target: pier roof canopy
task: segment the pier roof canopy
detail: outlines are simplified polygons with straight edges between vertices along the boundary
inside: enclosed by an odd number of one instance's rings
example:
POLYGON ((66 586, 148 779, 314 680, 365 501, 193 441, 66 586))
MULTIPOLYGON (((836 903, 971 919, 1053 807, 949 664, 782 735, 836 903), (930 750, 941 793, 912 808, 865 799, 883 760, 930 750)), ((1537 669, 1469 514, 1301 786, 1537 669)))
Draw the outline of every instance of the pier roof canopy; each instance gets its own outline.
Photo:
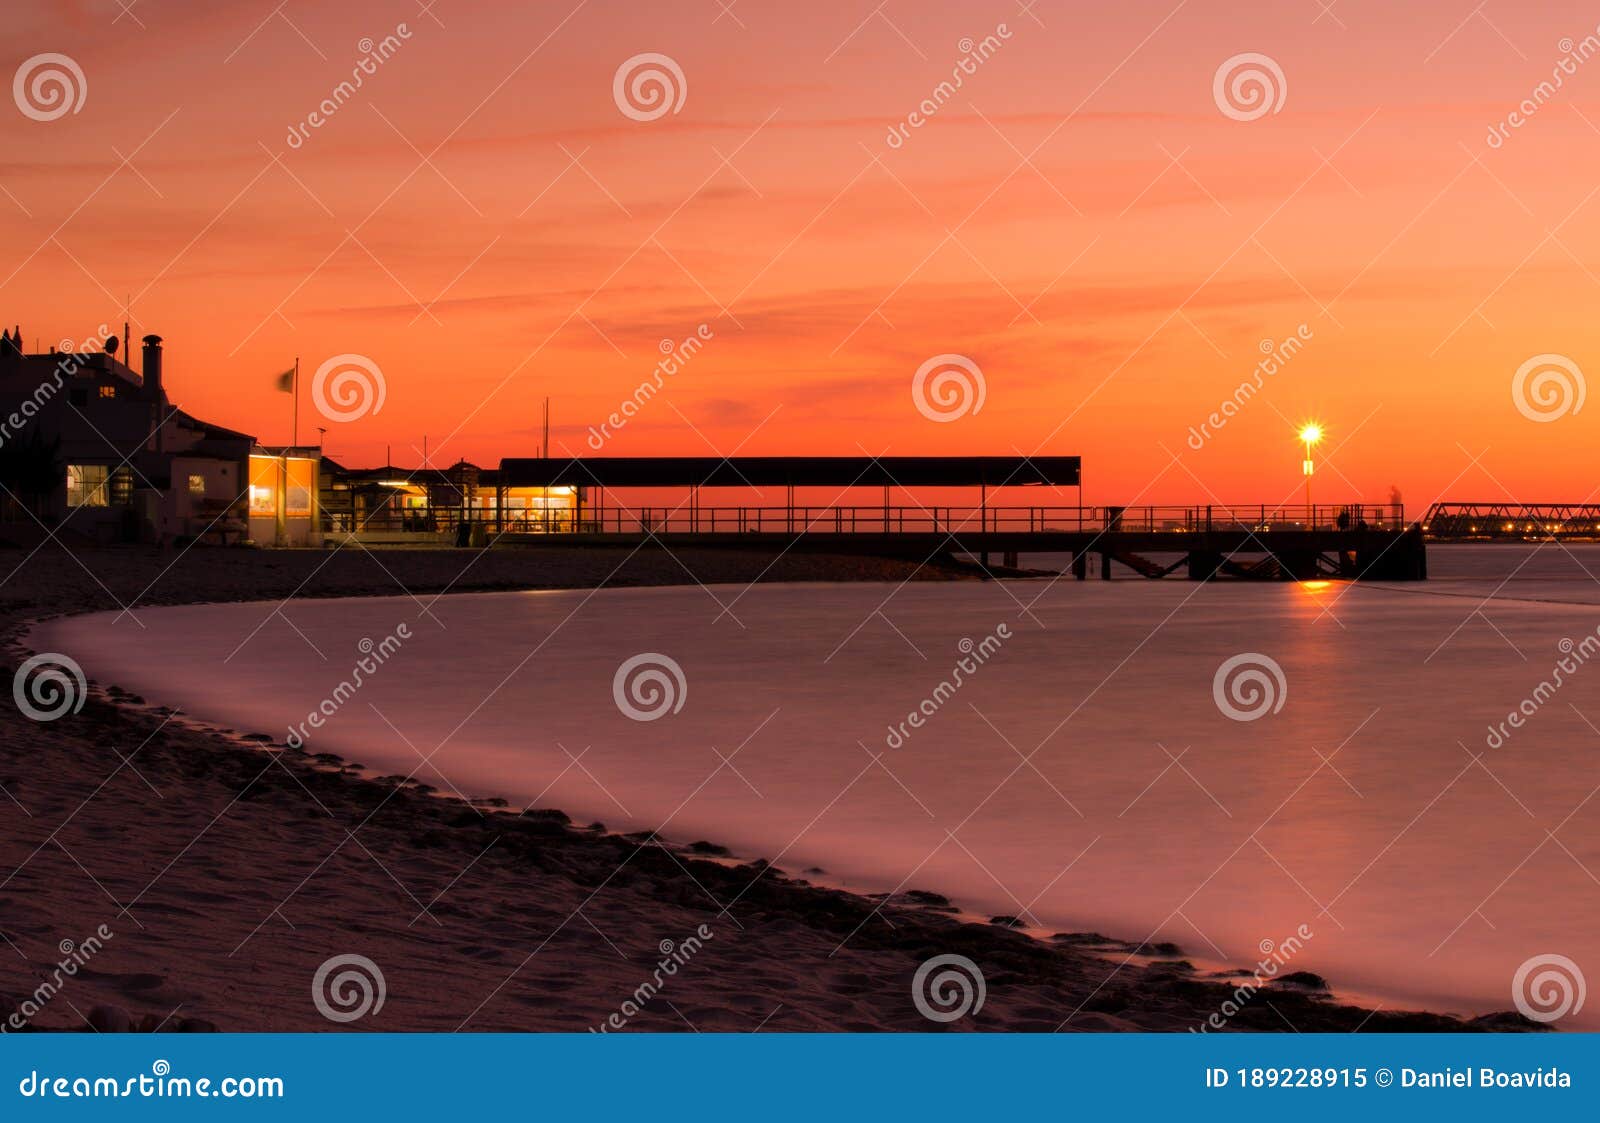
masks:
POLYGON ((1080 483, 1080 458, 1075 456, 949 456, 719 457, 675 457, 513 458, 501 460, 499 482, 506 486, 704 487, 775 486, 816 487, 995 487, 1045 484, 1074 487, 1080 483))

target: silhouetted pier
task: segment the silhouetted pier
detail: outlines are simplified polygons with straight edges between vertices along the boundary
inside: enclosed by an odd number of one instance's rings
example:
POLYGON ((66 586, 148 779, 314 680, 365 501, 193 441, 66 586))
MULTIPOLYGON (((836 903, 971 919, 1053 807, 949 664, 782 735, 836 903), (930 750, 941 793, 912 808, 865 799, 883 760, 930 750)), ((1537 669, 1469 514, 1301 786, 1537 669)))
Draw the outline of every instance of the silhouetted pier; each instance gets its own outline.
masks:
POLYGON ((593 545, 632 546, 653 542, 667 547, 714 546, 868 554, 922 559, 959 552, 987 561, 997 555, 1005 568, 1016 568, 1021 555, 1065 555, 1065 565, 1079 579, 1125 571, 1147 578, 1308 580, 1326 578, 1402 581, 1426 579, 1425 547, 1420 529, 1407 526, 1399 505, 1114 507, 786 506, 705 507, 686 503, 676 507, 590 509, 577 524, 557 524, 539 532, 504 534, 498 541, 525 546, 593 545))
MULTIPOLYGON (((616 457, 503 459, 491 485, 451 479, 437 503, 432 492, 406 496, 408 516, 425 502, 427 534, 450 534, 459 546, 733 547, 771 552, 805 551, 901 557, 919 561, 960 554, 1013 571, 1025 555, 1034 568, 1069 571, 1079 579, 1129 573, 1146 578, 1310 580, 1319 578, 1417 580, 1427 577, 1423 532, 1407 524, 1400 505, 1294 505, 1082 506, 1081 460, 1074 456, 762 456, 758 457, 616 457), (706 493, 757 495, 756 504, 705 503, 706 493), (964 492, 964 506, 942 502, 964 492), (1018 503, 1035 495, 1046 503, 1018 503)), ((386 467, 372 488, 415 487, 386 467)), ((361 531, 329 534, 329 543, 365 541, 361 531)))

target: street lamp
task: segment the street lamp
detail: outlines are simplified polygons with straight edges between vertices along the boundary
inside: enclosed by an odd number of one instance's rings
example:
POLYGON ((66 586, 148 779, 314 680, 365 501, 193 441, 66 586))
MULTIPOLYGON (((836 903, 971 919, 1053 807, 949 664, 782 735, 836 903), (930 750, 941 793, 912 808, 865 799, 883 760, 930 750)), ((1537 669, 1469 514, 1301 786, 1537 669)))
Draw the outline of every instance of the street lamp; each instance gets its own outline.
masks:
POLYGON ((1306 503, 1308 510, 1308 525, 1314 524, 1314 509, 1312 505, 1311 485, 1314 468, 1312 453, 1313 446, 1321 441, 1323 433, 1321 427, 1315 422, 1304 424, 1298 435, 1304 446, 1304 457, 1302 465, 1306 489, 1306 503))

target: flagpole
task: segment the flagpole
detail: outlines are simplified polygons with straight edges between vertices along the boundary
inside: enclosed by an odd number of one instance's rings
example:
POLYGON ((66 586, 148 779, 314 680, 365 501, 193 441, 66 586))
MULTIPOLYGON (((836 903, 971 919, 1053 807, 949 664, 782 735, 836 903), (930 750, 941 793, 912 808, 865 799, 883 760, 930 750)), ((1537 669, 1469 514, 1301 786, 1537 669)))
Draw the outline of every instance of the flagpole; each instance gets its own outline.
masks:
POLYGON ((294 417, 292 431, 292 446, 298 446, 298 405, 299 383, 299 356, 295 360, 293 379, 293 403, 294 417))

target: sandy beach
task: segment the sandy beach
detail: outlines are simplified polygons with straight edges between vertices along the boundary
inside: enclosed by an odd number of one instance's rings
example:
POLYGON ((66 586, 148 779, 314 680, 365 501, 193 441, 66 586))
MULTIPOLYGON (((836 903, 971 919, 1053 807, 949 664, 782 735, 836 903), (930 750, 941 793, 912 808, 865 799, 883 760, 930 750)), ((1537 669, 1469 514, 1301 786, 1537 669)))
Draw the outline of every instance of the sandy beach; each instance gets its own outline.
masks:
MULTIPOLYGON (((1514 1013, 1472 1020, 1342 1005, 1316 976, 1282 975, 1232 1003, 1246 977, 1194 966, 1179 946, 1140 946, 1137 933, 1030 935, 961 915, 936 885, 915 885, 889 901, 826 888, 827 873, 769 867, 757 854, 726 854, 714 839, 618 835, 541 806, 523 813, 441 797, 333 758, 291 751, 255 730, 200 730, 100 682, 80 712, 39 724, 8 704, 0 715, 0 1022, 25 1005, 68 955, 101 930, 110 933, 23 1024, 46 1029, 133 1028, 271 1030, 797 1030, 1452 1030, 1529 1028, 1514 1013), (987 991, 980 1011, 947 1023, 927 1019, 913 1000, 913 974, 936 955, 963 955, 981 966, 987 991), (382 968, 384 1005, 350 1024, 328 1019, 313 1000, 313 976, 334 955, 361 955, 382 968)), ((972 572, 891 561, 794 554, 780 560, 728 551, 493 550, 482 554, 414 549, 378 552, 67 550, 51 543, 35 552, 0 550, 0 620, 9 672, 28 654, 18 642, 30 622, 58 614, 161 604, 475 590, 765 581, 973 579, 972 572)))

